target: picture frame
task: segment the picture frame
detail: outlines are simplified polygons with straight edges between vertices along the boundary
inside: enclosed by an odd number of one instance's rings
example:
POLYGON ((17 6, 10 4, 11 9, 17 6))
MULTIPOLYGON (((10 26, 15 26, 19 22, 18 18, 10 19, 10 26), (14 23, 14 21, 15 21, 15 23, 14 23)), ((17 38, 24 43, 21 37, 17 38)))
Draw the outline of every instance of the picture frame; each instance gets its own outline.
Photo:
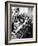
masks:
POLYGON ((32 3, 28 2, 18 2, 10 1, 6 1, 5 4, 5 44, 9 45, 12 44, 17 44, 30 43, 36 43, 37 41, 37 3, 34 3, 30 2, 32 3), (22 16, 23 16, 23 17, 22 18, 22 16))

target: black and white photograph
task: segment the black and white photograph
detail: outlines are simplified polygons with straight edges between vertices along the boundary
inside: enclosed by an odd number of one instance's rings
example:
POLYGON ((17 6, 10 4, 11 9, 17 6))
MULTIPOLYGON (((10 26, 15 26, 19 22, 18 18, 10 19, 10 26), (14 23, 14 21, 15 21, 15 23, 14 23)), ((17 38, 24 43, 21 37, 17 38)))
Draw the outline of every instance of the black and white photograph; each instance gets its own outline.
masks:
POLYGON ((24 38, 32 38, 33 36, 33 13, 32 15, 33 8, 29 7, 13 7, 12 5, 11 10, 11 22, 12 30, 11 35, 12 33, 12 38, 17 38, 19 39, 24 38))
POLYGON ((37 42, 37 4, 35 3, 31 3, 17 2, 8 2, 10 1, 6 2, 5 8, 6 12, 5 11, 6 19, 5 23, 6 21, 6 25, 5 30, 6 28, 5 33, 5 40, 6 42, 4 43, 8 44, 12 44, 25 43, 33 43, 37 42))

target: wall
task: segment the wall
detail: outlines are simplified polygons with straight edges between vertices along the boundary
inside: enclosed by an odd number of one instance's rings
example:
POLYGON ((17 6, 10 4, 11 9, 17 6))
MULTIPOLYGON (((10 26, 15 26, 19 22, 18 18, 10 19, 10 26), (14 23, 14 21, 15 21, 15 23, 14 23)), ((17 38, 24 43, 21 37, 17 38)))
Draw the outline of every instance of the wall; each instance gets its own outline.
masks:
MULTIPOLYGON (((5 46, 5 1, 7 0, 0 0, 0 46, 5 46)), ((14 46, 38 46, 38 43, 33 43, 29 44, 25 44, 13 45, 14 46)), ((14 0, 12 1, 17 1, 28 2, 33 2, 38 3, 38 0, 14 0)), ((6 44, 6 46, 7 46, 7 45, 6 44)), ((10 46, 11 46, 11 45, 10 44, 10 46)))

